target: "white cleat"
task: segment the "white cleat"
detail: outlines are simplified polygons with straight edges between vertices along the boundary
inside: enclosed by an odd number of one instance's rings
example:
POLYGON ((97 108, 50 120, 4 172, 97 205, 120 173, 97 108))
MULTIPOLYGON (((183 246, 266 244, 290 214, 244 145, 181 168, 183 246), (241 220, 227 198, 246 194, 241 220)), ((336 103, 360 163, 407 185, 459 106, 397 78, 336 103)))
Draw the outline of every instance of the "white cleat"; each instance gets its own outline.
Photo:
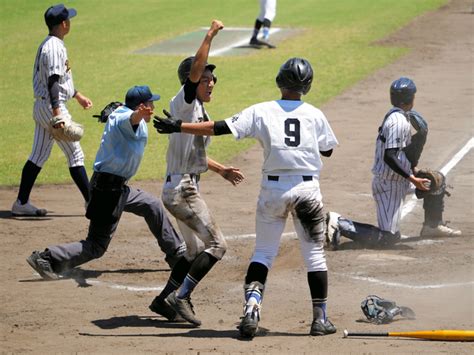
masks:
POLYGON ((11 210, 12 215, 17 216, 44 216, 47 214, 47 210, 38 208, 33 205, 28 201, 28 202, 22 205, 20 201, 20 200, 17 199, 14 203, 11 210))
POLYGON ((459 230, 457 230, 441 224, 436 227, 431 227, 427 225, 423 225, 422 229, 420 233, 420 236, 425 238, 428 237, 450 237, 461 236, 462 232, 459 230))

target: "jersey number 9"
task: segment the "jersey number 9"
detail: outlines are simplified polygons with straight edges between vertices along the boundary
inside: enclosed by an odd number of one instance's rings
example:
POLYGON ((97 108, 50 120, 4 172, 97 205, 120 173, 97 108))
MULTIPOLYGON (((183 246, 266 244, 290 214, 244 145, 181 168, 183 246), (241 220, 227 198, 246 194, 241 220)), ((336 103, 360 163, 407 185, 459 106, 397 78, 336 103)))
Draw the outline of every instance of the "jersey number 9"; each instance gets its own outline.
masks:
POLYGON ((286 145, 291 147, 295 147, 299 146, 300 142, 300 123, 298 119, 294 118, 289 118, 285 120, 285 133, 287 136, 285 139, 285 143, 286 145))

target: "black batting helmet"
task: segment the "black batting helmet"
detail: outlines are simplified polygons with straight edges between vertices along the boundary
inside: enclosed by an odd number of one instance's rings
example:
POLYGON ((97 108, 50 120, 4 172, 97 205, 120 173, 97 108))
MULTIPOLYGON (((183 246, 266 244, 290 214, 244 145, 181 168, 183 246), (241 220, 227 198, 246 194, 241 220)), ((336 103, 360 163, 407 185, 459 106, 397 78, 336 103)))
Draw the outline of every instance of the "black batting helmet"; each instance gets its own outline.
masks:
MULTIPOLYGON (((183 60, 180 64, 178 68, 178 75, 181 85, 185 85, 184 84, 189 75, 191 71, 191 67, 194 59, 194 56, 190 56, 183 60)), ((209 69, 212 73, 216 66, 212 64, 211 64, 206 64, 205 69, 209 69)), ((214 81, 216 84, 217 80, 217 78, 215 75, 214 77, 214 81)))
POLYGON ((410 79, 406 77, 401 77, 393 82, 390 87, 390 92, 391 104, 398 107, 402 104, 411 104, 413 101, 416 91, 417 91, 415 83, 410 79))
POLYGON ((291 58, 282 65, 276 78, 276 83, 279 88, 283 88, 297 92, 304 95, 308 93, 311 87, 312 82, 313 78, 313 71, 311 66, 309 62, 302 58, 291 58))

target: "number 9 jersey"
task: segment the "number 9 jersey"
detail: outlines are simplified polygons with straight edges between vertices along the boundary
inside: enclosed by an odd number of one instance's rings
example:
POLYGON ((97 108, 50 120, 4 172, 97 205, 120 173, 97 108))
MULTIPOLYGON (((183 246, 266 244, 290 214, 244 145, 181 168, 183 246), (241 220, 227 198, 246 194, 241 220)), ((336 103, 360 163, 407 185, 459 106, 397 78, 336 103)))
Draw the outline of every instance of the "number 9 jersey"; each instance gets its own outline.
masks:
POLYGON ((319 177, 319 173, 323 165, 320 156, 319 152, 330 150, 337 146, 338 142, 324 114, 314 106, 299 100, 277 100, 257 104, 249 107, 232 117, 225 120, 233 135, 238 139, 249 137, 257 139, 264 149, 264 162, 262 170, 263 174, 284 175, 311 175, 319 177))

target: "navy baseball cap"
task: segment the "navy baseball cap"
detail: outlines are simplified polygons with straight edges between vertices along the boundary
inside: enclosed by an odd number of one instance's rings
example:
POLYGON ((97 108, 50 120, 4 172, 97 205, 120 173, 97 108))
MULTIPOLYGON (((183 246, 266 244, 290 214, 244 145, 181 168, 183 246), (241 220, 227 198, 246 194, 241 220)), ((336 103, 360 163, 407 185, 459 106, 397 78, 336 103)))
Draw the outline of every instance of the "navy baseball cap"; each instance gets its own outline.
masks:
POLYGON ((51 27, 60 24, 60 23, 77 15, 77 11, 73 8, 67 9, 63 4, 59 4, 50 7, 46 11, 44 15, 45 21, 48 27, 51 27))
POLYGON ((156 94, 152 94, 148 86, 134 86, 127 91, 125 99, 125 105, 131 109, 134 109, 142 103, 145 103, 151 101, 156 101, 160 99, 160 95, 156 94))

